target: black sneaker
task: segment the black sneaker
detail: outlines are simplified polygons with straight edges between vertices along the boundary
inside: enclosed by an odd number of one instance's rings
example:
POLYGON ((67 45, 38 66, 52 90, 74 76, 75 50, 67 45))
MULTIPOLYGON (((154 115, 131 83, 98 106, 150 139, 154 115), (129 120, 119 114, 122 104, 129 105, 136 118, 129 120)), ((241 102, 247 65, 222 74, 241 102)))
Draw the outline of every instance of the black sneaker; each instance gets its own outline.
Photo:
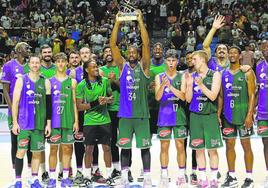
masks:
POLYGON ((254 187, 254 183, 252 179, 248 178, 247 177, 244 181, 244 184, 240 187, 243 188, 253 188, 254 187))
POLYGON ((63 178, 63 172, 59 172, 58 177, 58 181, 61 181, 63 178))
POLYGON ((223 185, 222 183, 221 188, 233 188, 238 187, 238 182, 236 177, 233 178, 233 177, 228 174, 230 173, 227 173, 226 180, 225 178, 223 185))
POLYGON ((111 176, 115 181, 115 179, 119 179, 121 176, 121 172, 115 169, 114 169, 111 175, 111 176))
POLYGON ((186 183, 188 183, 188 177, 186 173, 185 176, 186 183))
POLYGON ((129 169, 128 174, 128 180, 129 182, 133 182, 134 181, 131 171, 129 169))
POLYGON ((190 176, 190 184, 193 185, 197 185, 198 183, 198 181, 196 173, 192 173, 190 176))
POLYGON ((79 188, 93 188, 92 181, 88 178, 84 178, 83 184, 82 182, 79 186, 79 188))
POLYGON ((48 172, 44 172, 42 175, 42 183, 47 184, 49 180, 49 176, 48 172))
POLYGON ((110 186, 115 186, 116 185, 114 179, 111 177, 110 177, 106 179, 106 184, 110 186))
POLYGON ((92 178, 91 179, 92 181, 97 183, 104 184, 106 183, 106 179, 102 176, 100 171, 98 167, 95 172, 92 174, 92 178))
POLYGON ((73 182, 73 185, 79 185, 84 182, 84 177, 82 173, 83 172, 77 171, 76 175, 73 182))

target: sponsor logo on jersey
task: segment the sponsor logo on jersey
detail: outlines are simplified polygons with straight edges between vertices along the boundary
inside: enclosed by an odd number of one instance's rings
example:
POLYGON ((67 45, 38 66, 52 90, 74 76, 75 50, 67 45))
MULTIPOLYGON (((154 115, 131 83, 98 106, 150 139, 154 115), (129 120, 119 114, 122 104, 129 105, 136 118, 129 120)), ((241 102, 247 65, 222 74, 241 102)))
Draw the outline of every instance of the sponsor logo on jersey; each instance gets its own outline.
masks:
POLYGON ((75 134, 75 139, 79 140, 83 138, 83 132, 77 132, 79 133, 75 134))
POLYGON ((59 134, 55 135, 50 137, 50 141, 54 143, 60 140, 61 139, 61 135, 59 134))
POLYGON ((29 90, 25 93, 29 96, 34 96, 34 91, 33 90, 29 90))
POLYGON ((260 76, 261 79, 266 79, 267 76, 266 73, 261 73, 260 76))
POLYGON ((171 130, 161 130, 159 133, 160 138, 161 137, 165 137, 171 134, 171 130))
POLYGON ((202 144, 203 144, 204 140, 202 139, 193 139, 191 143, 192 146, 196 147, 202 144))
POLYGON ((258 133, 260 134, 266 132, 268 129, 268 127, 266 126, 259 126, 258 129, 258 133))
POLYGON ((238 77, 238 81, 244 81, 244 78, 242 77, 238 77))
POLYGON ((28 145, 29 141, 28 139, 23 139, 19 141, 19 145, 20 147, 24 147, 28 145))
POLYGON ((229 135, 234 132, 234 128, 224 128, 223 131, 224 136, 225 135, 229 135))
POLYGON ((124 145, 130 142, 130 139, 128 138, 121 138, 119 141, 120 146, 121 145, 124 145))

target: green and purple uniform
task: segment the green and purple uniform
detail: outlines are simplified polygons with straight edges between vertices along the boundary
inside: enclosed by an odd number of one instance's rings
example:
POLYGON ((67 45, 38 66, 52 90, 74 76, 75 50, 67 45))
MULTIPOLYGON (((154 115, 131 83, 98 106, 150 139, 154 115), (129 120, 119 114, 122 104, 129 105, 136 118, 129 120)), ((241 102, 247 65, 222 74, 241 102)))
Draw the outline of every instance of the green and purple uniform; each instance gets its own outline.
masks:
MULTIPOLYGON (((193 94, 189 109, 190 109, 190 147, 194 149, 205 149, 203 148, 212 149, 216 149, 223 146, 222 141, 219 124, 217 116, 217 104, 216 100, 212 101, 206 96, 195 82, 193 84, 193 94)), ((206 76, 203 80, 203 84, 211 91, 213 76, 215 72, 213 70, 209 69, 206 76)), ((199 76, 196 72, 192 75, 194 79, 199 76)))
POLYGON ((51 77, 55 76, 56 72, 56 68, 55 64, 50 64, 52 65, 48 68, 45 68, 47 67, 41 65, 40 71, 43 76, 48 79, 53 78, 51 77))
MULTIPOLYGON (((10 85, 9 96, 12 103, 13 97, 13 93, 16 81, 18 77, 25 74, 29 72, 29 68, 28 64, 22 65, 20 65, 18 61, 15 59, 13 59, 4 64, 3 68, 1 81, 2 83, 6 83, 10 85)), ((12 118, 11 109, 8 109, 8 125, 11 130, 12 127, 12 118)))
POLYGON ((131 68, 129 63, 127 61, 124 65, 120 78, 120 101, 118 117, 120 117, 119 126, 119 136, 117 144, 119 147, 126 148, 132 148, 132 141, 133 133, 135 133, 136 139, 136 146, 139 148, 149 148, 151 145, 151 139, 149 121, 148 97, 148 83, 149 79, 143 71, 141 64, 138 62, 134 68, 131 68))
MULTIPOLYGON (((184 101, 182 101, 172 93, 169 89, 170 88, 165 87, 164 90, 163 94, 160 101, 160 105, 157 124, 158 126, 158 138, 161 139, 171 139, 172 131, 173 130, 174 139, 183 139, 187 137, 187 131, 185 126, 186 124, 186 117, 184 109, 184 101)), ((165 74, 173 87, 179 90, 180 90, 182 82, 182 74, 178 72, 177 72, 175 78, 171 79, 164 73, 159 74, 160 79, 160 83, 162 83, 162 79, 165 74)))
POLYGON ((72 90, 72 79, 69 77, 62 81, 59 81, 56 77, 52 77, 50 80, 51 85, 52 105, 52 111, 51 124, 52 132, 48 142, 52 144, 61 144, 59 143, 68 144, 72 144, 74 141, 73 131, 74 117, 73 93, 72 90))
POLYGON ((45 149, 44 144, 44 129, 46 122, 46 95, 45 80, 42 76, 35 83, 30 79, 28 75, 22 75, 23 84, 19 103, 18 114, 18 123, 20 127, 21 131, 17 138, 18 140, 18 149, 23 149, 27 150, 30 139, 31 141, 31 151, 41 151, 45 149))
POLYGON ((268 135, 268 65, 267 61, 263 60, 259 62, 256 67, 256 75, 258 88, 258 108, 257 112, 258 128, 258 135, 262 136, 263 137, 267 137, 268 135))
POLYGON ((222 133, 224 138, 232 138, 237 137, 238 131, 241 138, 250 137, 253 133, 253 129, 247 130, 244 125, 244 122, 246 118, 248 110, 248 91, 246 74, 239 70, 235 73, 232 73, 229 68, 224 70, 222 74, 222 79, 223 101, 223 116, 224 116, 222 133))
POLYGON ((230 67, 230 63, 228 61, 227 64, 225 66, 221 66, 217 61, 218 60, 214 57, 211 57, 208 62, 208 68, 214 71, 220 71, 220 72, 224 70, 225 70, 225 69, 230 67))
MULTIPOLYGON (((83 79, 83 67, 81 66, 79 66, 74 69, 75 73, 75 78, 74 79, 78 82, 76 83, 80 83, 83 79)), ((67 69, 66 74, 69 76, 71 72, 71 69, 67 69)))

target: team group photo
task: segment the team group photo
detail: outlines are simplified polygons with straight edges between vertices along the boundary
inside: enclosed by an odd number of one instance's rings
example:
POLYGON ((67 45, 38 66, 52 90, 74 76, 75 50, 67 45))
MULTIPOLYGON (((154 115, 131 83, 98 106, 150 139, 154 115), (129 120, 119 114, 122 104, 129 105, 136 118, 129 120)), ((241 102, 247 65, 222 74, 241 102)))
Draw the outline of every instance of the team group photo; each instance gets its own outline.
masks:
POLYGON ((51 188, 82 187, 87 188, 104 187, 127 188, 176 188, 196 187, 201 188, 268 188, 268 2, 264 0, 148 0, 91 0, 41 0, 27 1, 1 0, 0 23, 0 149, 0 187, 9 188, 51 188))

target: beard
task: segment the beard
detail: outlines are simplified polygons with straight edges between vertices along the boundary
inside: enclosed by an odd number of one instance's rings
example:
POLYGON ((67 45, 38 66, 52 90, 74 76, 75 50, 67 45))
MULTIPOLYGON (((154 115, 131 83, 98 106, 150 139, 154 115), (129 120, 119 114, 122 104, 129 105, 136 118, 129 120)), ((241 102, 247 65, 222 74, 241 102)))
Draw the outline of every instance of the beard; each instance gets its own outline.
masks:
POLYGON ((129 60, 129 63, 132 64, 137 64, 138 62, 138 60, 136 59, 132 59, 134 60, 129 60))

